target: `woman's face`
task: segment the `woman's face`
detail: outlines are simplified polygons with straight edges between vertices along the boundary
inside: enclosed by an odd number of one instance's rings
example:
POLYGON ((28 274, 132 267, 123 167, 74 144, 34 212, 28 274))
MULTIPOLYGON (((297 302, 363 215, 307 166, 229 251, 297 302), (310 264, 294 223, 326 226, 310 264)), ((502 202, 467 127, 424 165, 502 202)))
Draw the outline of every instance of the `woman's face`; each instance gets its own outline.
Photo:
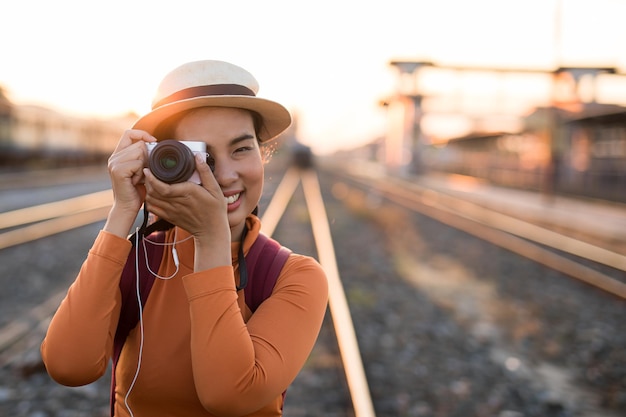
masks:
POLYGON ((243 228, 246 218, 256 207, 261 197, 263 187, 264 171, 263 161, 255 131, 252 114, 248 111, 240 109, 213 107, 206 107, 191 111, 180 120, 175 130, 176 139, 182 141, 201 141, 206 143, 208 152, 214 161, 214 175, 228 203, 227 209, 230 228, 235 232, 234 236, 239 236, 243 228))

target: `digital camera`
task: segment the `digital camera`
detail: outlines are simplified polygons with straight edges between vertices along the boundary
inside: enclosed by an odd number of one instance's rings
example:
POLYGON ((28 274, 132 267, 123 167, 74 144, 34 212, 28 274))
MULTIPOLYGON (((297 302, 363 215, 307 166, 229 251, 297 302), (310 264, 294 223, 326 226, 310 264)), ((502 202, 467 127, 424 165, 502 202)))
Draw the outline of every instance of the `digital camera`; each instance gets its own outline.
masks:
POLYGON ((146 143, 148 154, 148 167, 155 177, 166 183, 171 184, 189 181, 199 184, 201 183, 195 164, 195 154, 201 154, 209 162, 209 156, 206 150, 206 143, 199 141, 180 141, 169 139, 154 143, 146 143))

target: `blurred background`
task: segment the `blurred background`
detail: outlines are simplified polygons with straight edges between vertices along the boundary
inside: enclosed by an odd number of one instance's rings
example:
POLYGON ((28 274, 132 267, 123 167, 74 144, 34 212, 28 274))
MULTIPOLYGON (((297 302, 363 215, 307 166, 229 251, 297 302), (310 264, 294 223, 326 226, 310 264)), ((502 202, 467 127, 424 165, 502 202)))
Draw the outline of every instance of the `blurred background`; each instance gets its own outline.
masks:
POLYGON ((624 76, 626 28, 619 20, 626 10, 626 3, 618 0, 435 1, 339 2, 238 1, 217 3, 177 2, 175 7, 146 1, 93 3, 63 0, 7 2, 0 7, 4 22, 0 29, 3 45, 0 75, 0 159, 3 169, 43 160, 63 164, 91 163, 110 154, 122 130, 129 127, 138 116, 148 111, 154 90, 165 73, 184 62, 197 59, 225 59, 249 69, 261 83, 260 95, 282 102, 291 109, 296 119, 290 137, 311 147, 319 156, 340 152, 375 159, 396 172, 447 171, 483 177, 521 187, 594 194, 622 201, 626 152, 625 120, 626 80, 624 76))

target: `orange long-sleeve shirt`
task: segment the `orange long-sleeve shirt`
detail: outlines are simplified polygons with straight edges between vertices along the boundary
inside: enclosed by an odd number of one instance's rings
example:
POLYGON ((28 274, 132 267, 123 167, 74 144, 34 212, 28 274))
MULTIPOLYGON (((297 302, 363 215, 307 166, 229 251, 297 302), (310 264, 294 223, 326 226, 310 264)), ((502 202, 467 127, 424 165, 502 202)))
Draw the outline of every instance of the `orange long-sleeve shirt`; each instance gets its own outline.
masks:
MULTIPOLYGON (((252 314, 245 304, 244 290, 237 292, 235 286, 238 281, 237 255, 239 244, 232 243, 233 265, 193 273, 193 241, 185 231, 178 229, 176 247, 180 261, 179 272, 170 280, 156 279, 143 313, 144 339, 139 376, 127 400, 134 416, 282 416, 282 393, 294 379, 311 351, 321 326, 327 303, 327 281, 321 266, 312 258, 292 253, 279 276, 271 296, 252 314)), ((79 274, 53 318, 41 347, 42 356, 50 376, 61 384, 75 386, 91 383, 104 375, 112 355, 113 342, 121 307, 119 280, 131 248, 129 241, 101 230, 79 274)), ((137 369, 140 346, 140 333, 138 325, 129 335, 118 362, 115 416, 130 416, 124 401, 137 369)), ((248 220, 249 231, 244 242, 245 254, 260 232, 260 221, 252 215, 248 220)), ((177 270, 168 246, 159 269, 159 275, 166 278, 177 270)), ((166 242, 173 242, 174 233, 169 231, 166 242)))

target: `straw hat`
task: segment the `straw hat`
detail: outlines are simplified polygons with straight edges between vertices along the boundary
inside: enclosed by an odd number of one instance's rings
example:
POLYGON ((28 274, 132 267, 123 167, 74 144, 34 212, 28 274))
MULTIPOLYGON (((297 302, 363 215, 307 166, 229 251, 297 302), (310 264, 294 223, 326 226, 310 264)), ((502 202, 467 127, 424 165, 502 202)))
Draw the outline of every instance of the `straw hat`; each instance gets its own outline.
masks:
POLYGON ((158 125, 170 116, 185 110, 201 107, 228 107, 252 110, 258 113, 263 121, 263 126, 258 136, 262 143, 274 138, 288 128, 291 123, 291 117, 287 109, 278 103, 256 96, 259 86, 255 78, 247 71, 235 65, 226 62, 213 60, 205 60, 186 63, 167 74, 160 84, 152 103, 152 111, 142 117, 135 122, 133 128, 147 131, 152 134, 158 125))

